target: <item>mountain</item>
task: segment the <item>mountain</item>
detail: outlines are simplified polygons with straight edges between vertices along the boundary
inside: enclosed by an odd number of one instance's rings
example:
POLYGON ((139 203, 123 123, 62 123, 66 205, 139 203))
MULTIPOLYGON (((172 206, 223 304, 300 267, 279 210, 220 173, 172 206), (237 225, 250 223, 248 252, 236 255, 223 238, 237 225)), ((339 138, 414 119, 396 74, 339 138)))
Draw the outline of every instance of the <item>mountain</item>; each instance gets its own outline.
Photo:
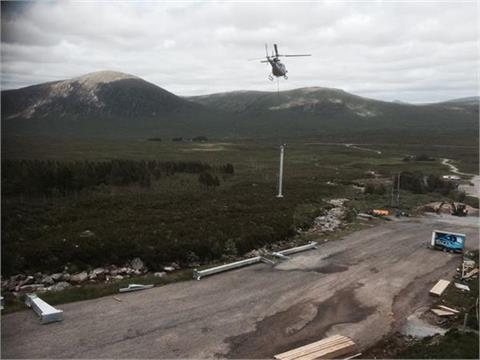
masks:
POLYGON ((478 106, 472 106, 471 102, 460 103, 460 101, 421 105, 405 103, 380 101, 351 94, 339 89, 311 87, 279 92, 238 91, 191 97, 187 99, 214 109, 237 115, 237 131, 248 134, 250 129, 255 129, 256 135, 268 132, 273 135, 306 136, 329 138, 333 137, 338 141, 346 140, 363 141, 399 141, 403 136, 405 140, 418 142, 451 140, 456 136, 458 141, 478 141, 471 135, 478 130, 478 106))
POLYGON ((46 83, 15 90, 2 91, 2 129, 8 134, 47 135, 65 135, 85 137, 104 136, 114 137, 121 136, 156 136, 160 134, 174 136, 180 134, 187 136, 203 135, 204 131, 215 130, 218 125, 219 117, 216 112, 177 96, 153 84, 132 75, 110 71, 101 71, 66 80, 46 83))
POLYGON ((474 96, 470 97, 467 97, 449 100, 443 103, 454 103, 461 104, 474 105, 478 106, 480 101, 480 97, 478 96, 474 96))
POLYGON ((286 138, 313 138, 326 141, 363 142, 469 143, 478 142, 478 104, 473 99, 421 105, 376 100, 354 95, 338 89, 311 87, 279 92, 240 91, 191 97, 180 97, 135 76, 111 71, 102 71, 67 80, 47 83, 2 92, 2 137, 20 135, 128 138, 206 136, 210 138, 270 138, 280 140, 286 138))

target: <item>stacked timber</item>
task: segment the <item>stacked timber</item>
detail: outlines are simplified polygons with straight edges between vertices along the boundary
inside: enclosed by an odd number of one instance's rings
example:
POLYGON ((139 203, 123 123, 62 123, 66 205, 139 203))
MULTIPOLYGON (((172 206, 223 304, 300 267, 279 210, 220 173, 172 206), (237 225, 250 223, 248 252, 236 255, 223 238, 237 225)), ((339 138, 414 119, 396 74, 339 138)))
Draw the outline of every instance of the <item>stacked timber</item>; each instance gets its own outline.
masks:
POLYGON ((352 353, 355 348, 355 343, 348 337, 339 335, 335 335, 316 342, 273 356, 275 359, 282 360, 304 360, 327 359, 332 359, 352 353))
POLYGON ((442 294, 450 284, 450 281, 444 280, 439 280, 435 285, 430 291, 430 294, 436 296, 441 296, 442 294))

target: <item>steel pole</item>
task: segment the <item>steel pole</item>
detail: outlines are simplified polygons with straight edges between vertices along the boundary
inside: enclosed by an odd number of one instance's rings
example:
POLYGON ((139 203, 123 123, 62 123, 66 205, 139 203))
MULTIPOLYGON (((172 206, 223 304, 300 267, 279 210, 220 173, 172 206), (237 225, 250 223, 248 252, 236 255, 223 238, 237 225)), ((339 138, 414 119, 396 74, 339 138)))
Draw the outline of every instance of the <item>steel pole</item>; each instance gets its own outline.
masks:
POLYGON ((283 198, 282 188, 283 186, 283 169, 284 153, 284 149, 285 145, 281 145, 280 148, 280 157, 279 172, 279 176, 278 193, 277 198, 283 198))

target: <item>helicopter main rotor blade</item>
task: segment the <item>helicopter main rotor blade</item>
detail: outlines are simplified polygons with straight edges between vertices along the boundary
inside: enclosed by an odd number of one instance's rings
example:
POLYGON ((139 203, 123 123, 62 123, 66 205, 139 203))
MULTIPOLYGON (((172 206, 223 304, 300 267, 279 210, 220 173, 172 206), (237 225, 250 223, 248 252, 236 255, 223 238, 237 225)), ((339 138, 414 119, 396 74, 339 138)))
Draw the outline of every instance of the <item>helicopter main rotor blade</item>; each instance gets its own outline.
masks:
POLYGON ((265 59, 265 57, 262 57, 258 58, 254 58, 248 59, 248 61, 252 61, 261 60, 265 59))
POLYGON ((268 57, 268 46, 265 42, 265 45, 266 57, 268 57))
POLYGON ((295 55, 280 55, 278 56, 291 57, 298 57, 313 56, 310 54, 297 54, 295 55))
POLYGON ((274 44, 275 54, 277 57, 279 55, 278 52, 277 44, 274 44))

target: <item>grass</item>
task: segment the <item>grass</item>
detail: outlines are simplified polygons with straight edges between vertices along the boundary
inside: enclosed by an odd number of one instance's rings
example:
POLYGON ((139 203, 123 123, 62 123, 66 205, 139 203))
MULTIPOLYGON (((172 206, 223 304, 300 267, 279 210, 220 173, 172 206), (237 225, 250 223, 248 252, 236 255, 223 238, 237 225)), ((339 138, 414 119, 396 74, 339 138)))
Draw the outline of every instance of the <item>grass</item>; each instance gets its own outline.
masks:
MULTIPOLYGON (((31 138, 6 139, 3 156, 10 159, 100 160, 117 159, 176 161, 199 161, 214 165, 233 163, 236 175, 222 180, 218 188, 207 188, 199 183, 197 175, 185 174, 163 177, 147 188, 136 186, 102 186, 64 197, 44 198, 10 197, 2 199, 2 266, 4 275, 20 272, 61 271, 66 264, 72 272, 108 264, 122 265, 126 261, 138 255, 153 271, 175 261, 187 268, 192 261, 207 264, 220 260, 225 256, 241 256, 252 249, 281 242, 293 236, 298 228, 305 228, 326 208, 326 200, 334 198, 349 198, 348 206, 360 213, 372 208, 390 208, 389 179, 398 172, 421 170, 425 173, 442 174, 446 168, 439 161, 423 162, 403 162, 405 148, 380 147, 382 154, 333 144, 321 145, 298 141, 287 144, 285 162, 284 199, 276 199, 278 159, 279 152, 277 143, 242 141, 201 144, 143 141, 84 141, 31 138), (352 186, 374 180, 386 183, 386 194, 362 194, 352 186), (83 238, 79 235, 87 229, 96 235, 91 238, 83 238), (369 172, 375 171, 381 178, 375 180, 369 172)), ((56 294, 45 294, 47 300, 55 304, 107 295, 117 291, 109 285, 88 285, 56 294)), ((436 193, 415 195, 407 191, 401 191, 401 210, 412 213, 418 205, 446 198, 436 193)), ((328 236, 329 240, 368 225, 361 222, 354 222, 346 228, 328 236)), ((467 168, 471 167, 470 158, 452 150, 450 157, 460 154, 457 160, 467 168)), ((428 149, 414 148, 424 154, 428 149)))
MULTIPOLYGON (((80 286, 73 286, 64 290, 56 292, 47 292, 37 294, 45 301, 52 305, 63 304, 73 302, 93 299, 106 296, 118 294, 120 288, 126 287, 130 284, 137 284, 161 286, 172 283, 182 281, 187 281, 192 279, 192 271, 189 269, 185 269, 174 272, 162 277, 156 277, 150 274, 145 276, 132 277, 108 283, 96 283, 84 284, 80 286)), ((15 297, 9 293, 5 293, 5 307, 1 314, 6 314, 26 309, 27 307, 21 299, 15 297)))
MULTIPOLYGON (((454 318, 449 320, 448 325, 451 329, 443 336, 428 337, 417 342, 396 354, 396 358, 409 359, 429 358, 438 359, 442 358, 447 359, 478 359, 479 353, 478 319, 475 307, 479 292, 479 278, 477 277, 466 283, 470 288, 470 292, 463 292, 455 287, 453 284, 448 287, 436 305, 444 305, 459 310, 460 314, 454 318), (467 331, 462 331, 465 312, 468 313, 467 327, 467 331)), ((469 258, 474 259, 478 268, 478 260, 479 252, 477 250, 469 254, 469 258)), ((461 280, 455 279, 456 282, 462 282, 461 280)))
POLYGON ((478 334, 471 332, 461 332, 455 329, 451 329, 443 336, 438 336, 434 338, 426 338, 419 342, 398 353, 395 358, 402 359, 479 359, 479 351, 478 334))

